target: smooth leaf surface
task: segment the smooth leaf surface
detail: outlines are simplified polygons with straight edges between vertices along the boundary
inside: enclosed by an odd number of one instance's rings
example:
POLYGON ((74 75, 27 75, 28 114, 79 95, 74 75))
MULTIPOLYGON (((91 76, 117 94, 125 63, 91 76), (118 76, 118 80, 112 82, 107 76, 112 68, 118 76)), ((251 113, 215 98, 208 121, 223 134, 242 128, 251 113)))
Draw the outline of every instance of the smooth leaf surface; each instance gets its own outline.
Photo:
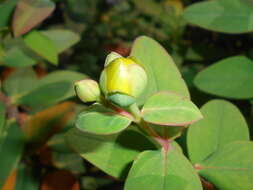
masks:
POLYGON ((4 56, 2 61, 4 62, 5 66, 12 67, 26 67, 31 66, 36 64, 36 60, 34 59, 30 56, 25 53, 21 48, 17 47, 14 47, 12 48, 6 52, 6 55, 4 56))
POLYGON ((31 32, 25 36, 24 41, 27 46, 43 58, 47 60, 51 63, 55 65, 59 64, 58 63, 58 53, 57 48, 53 41, 45 35, 38 31, 33 31, 31 32))
POLYGON ((229 143, 236 141, 245 140, 245 141, 249 140, 249 132, 247 124, 243 116, 240 112, 238 108, 231 103, 227 101, 223 100, 211 100, 201 108, 201 112, 204 117, 204 119, 194 124, 188 129, 187 138, 187 144, 189 156, 193 163, 197 163, 205 159, 217 150, 223 146, 229 143))
POLYGON ((25 123, 23 129, 24 127, 24 131, 26 138, 26 140, 34 145, 39 145, 43 144, 47 140, 54 134, 60 130, 60 129, 65 127, 67 123, 74 115, 74 110, 76 105, 72 102, 65 102, 51 107, 42 111, 38 112, 30 117, 25 123))
POLYGON ((69 30, 59 29, 55 29, 53 30, 41 31, 42 33, 43 34, 49 38, 49 39, 53 41, 57 49, 57 52, 60 53, 61 53, 69 48, 75 44, 80 41, 80 36, 76 33, 73 32, 69 30))
POLYGON ((138 99, 138 104, 141 105, 152 95, 157 92, 167 90, 176 92, 184 96, 189 97, 189 93, 186 85, 182 77, 170 55, 166 51, 161 45, 152 39, 145 36, 143 36, 136 39, 132 48, 130 56, 133 56, 140 64, 144 66, 148 76, 148 83, 146 88, 142 94, 138 99))
MULTIPOLYGON (((51 161, 53 166, 60 169, 65 169, 69 170, 73 173, 75 174, 79 174, 85 172, 86 170, 85 166, 83 162, 83 158, 79 155, 77 153, 73 153, 73 149, 72 151, 69 146, 66 144, 65 137, 65 132, 61 132, 63 133, 58 133, 56 134, 47 141, 47 145, 49 148, 49 150, 52 154, 51 161)), ((73 125, 70 126, 73 127, 73 125)))
POLYGON ((52 164, 57 168, 61 169, 65 169, 77 174, 84 173, 86 169, 85 168, 83 162, 83 158, 79 155, 75 153, 69 153, 53 152, 52 159, 52 164))
POLYGON ((186 8, 184 14, 184 18, 190 23, 202 27, 206 29, 220 32, 231 33, 240 33, 251 32, 253 29, 253 23, 251 19, 253 15, 253 7, 250 2, 239 0, 215 0, 211 1, 205 1, 194 4, 186 8))
POLYGON ((0 151, 1 159, 0 166, 1 170, 0 175, 0 189, 1 189, 5 181, 11 173, 11 172, 17 165, 21 157, 23 151, 24 143, 24 137, 23 133, 19 127, 14 123, 12 123, 8 128, 7 135, 3 143, 1 147, 0 145, 0 151))
POLYGON ((142 189, 155 190, 203 190, 199 179, 190 162, 186 158, 183 154, 173 147, 167 153, 162 150, 152 151, 146 151, 141 153, 134 162, 132 167, 127 178, 124 190, 138 190, 142 189))
POLYGON ((18 0, 8 0, 6 1, 2 3, 1 2, 0 9, 0 28, 7 26, 8 26, 8 23, 12 13, 16 5, 17 1, 18 0))
POLYGON ((90 111, 85 111, 79 114, 76 121, 76 127, 83 132, 95 134, 100 135, 107 135, 121 132, 129 126, 132 120, 124 116, 118 114, 113 111, 113 110, 98 105, 95 107, 90 111))
POLYGON ((19 0, 14 14, 12 26, 13 28, 14 34, 16 37, 22 35, 26 33, 39 24, 44 20, 53 12, 55 8, 55 3, 50 0, 19 0))
POLYGON ((187 98, 181 96, 177 94, 165 91, 156 94, 150 97, 144 105, 142 110, 142 114, 145 121, 156 124, 160 125, 177 126, 183 126, 191 124, 201 119, 203 117, 202 116, 198 108, 187 98))
POLYGON ((131 129, 131 130, 128 129, 120 133, 112 135, 108 135, 104 136, 85 133, 79 132, 81 131, 75 128, 69 131, 66 136, 66 141, 70 146, 74 150, 84 158, 108 174, 117 178, 124 178, 129 169, 129 167, 138 154, 144 150, 151 149, 155 149, 155 147, 148 139, 148 138, 136 131, 131 129))
POLYGON ((32 68, 21 68, 14 71, 8 76, 7 80, 4 81, 3 86, 4 90, 8 96, 17 97, 21 96, 35 87, 37 82, 37 78, 36 74, 32 68))
POLYGON ((30 166, 26 166, 25 164, 20 164, 17 170, 16 182, 14 190, 34 190, 39 189, 39 186, 40 182, 38 176, 34 175, 34 171, 33 170, 30 166))
POLYGON ((230 57, 222 60, 210 66, 206 69, 197 74, 196 78, 194 80, 195 85, 201 90, 208 93, 229 98, 242 99, 248 99, 253 97, 253 84, 252 86, 253 80, 253 62, 249 59, 243 56, 233 56, 235 57, 230 57))
POLYGON ((210 157, 206 160, 200 163, 199 166, 200 167, 199 174, 212 183, 219 189, 226 190, 253 190, 253 174, 252 176, 253 170, 253 142, 241 141, 232 143, 228 144, 216 152, 210 157))
POLYGON ((36 108, 38 110, 67 99, 74 96, 75 95, 74 88, 73 86, 75 81, 81 80, 87 78, 87 76, 81 73, 76 72, 72 71, 62 70, 63 71, 59 71, 53 72, 47 75, 38 82, 38 83, 33 89, 17 100, 17 103, 21 104, 26 105, 32 108, 36 108))

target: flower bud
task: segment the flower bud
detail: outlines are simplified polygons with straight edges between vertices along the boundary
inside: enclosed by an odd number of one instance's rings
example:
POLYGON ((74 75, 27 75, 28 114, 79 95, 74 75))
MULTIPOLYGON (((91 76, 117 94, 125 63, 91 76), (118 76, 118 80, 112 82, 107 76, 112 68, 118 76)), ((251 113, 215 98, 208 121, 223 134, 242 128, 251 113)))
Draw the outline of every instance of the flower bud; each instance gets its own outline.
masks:
POLYGON ((146 86, 147 82, 147 76, 145 71, 143 67, 135 62, 134 60, 130 58, 118 57, 113 60, 109 63, 107 63, 101 75, 100 80, 100 86, 103 92, 107 97, 111 101, 121 106, 126 106, 130 105, 135 102, 135 98, 137 98, 143 91, 146 86))
POLYGON ((83 80, 77 81, 75 84, 75 90, 78 97, 84 102, 91 102, 98 101, 100 97, 100 89, 98 83, 96 81, 89 79, 85 79, 83 80))

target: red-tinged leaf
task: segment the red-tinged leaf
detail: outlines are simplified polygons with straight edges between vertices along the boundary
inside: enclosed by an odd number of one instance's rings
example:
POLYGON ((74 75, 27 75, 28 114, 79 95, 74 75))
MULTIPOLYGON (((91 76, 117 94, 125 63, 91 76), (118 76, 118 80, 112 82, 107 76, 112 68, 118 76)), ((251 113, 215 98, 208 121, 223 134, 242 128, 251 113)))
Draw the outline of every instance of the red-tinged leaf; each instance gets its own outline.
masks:
POLYGON ((20 0, 18 3, 14 14, 13 21, 12 25, 14 34, 16 37, 20 36, 28 32, 44 20, 53 12, 55 8, 55 4, 52 1, 48 0, 20 0))
POLYGON ((9 176, 5 182, 5 184, 3 186, 2 190, 14 190, 14 187, 16 183, 16 179, 17 173, 15 169, 9 176))
POLYGON ((27 140, 27 141, 32 143, 34 147, 42 145, 42 144, 54 134, 66 126, 69 120, 73 117, 76 104, 72 102, 64 102, 37 113, 35 115, 31 116, 29 120, 27 120, 24 126, 24 132, 26 136, 27 140))

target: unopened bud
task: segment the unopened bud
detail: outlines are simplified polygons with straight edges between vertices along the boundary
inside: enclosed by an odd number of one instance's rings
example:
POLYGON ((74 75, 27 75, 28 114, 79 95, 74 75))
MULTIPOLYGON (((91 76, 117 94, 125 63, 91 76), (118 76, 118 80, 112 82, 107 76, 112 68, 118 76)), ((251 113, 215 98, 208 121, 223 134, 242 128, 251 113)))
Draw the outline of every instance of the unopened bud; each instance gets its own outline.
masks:
POLYGON ((100 97, 100 91, 98 83, 96 81, 89 79, 83 79, 85 80, 77 81, 75 84, 75 90, 78 97, 84 102, 91 102, 98 101, 100 97))
POLYGON ((135 100, 143 91, 146 86, 147 82, 147 76, 145 71, 143 67, 135 62, 132 58, 128 58, 119 57, 106 64, 106 66, 103 71, 100 78, 100 85, 103 92, 108 98, 108 99, 117 104, 121 106, 123 105, 126 106, 130 105, 135 102, 135 100))

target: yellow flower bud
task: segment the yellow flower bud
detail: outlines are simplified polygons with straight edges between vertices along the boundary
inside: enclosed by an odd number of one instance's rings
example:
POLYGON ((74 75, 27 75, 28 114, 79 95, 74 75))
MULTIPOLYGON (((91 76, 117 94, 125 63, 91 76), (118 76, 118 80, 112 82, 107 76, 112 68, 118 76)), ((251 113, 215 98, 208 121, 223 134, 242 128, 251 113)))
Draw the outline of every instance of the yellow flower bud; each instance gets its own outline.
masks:
POLYGON ((78 97, 84 102, 91 102, 98 101, 100 97, 100 89, 98 83, 96 81, 89 79, 83 79, 85 80, 77 81, 75 84, 75 90, 78 97))
POLYGON ((104 94, 116 103, 126 106, 134 102, 137 97, 141 94, 146 86, 147 82, 147 76, 145 71, 143 67, 135 62, 134 60, 130 58, 118 57, 113 60, 109 63, 107 63, 101 75, 100 80, 100 85, 102 90, 104 94), (119 102, 120 100, 125 102, 119 102))

